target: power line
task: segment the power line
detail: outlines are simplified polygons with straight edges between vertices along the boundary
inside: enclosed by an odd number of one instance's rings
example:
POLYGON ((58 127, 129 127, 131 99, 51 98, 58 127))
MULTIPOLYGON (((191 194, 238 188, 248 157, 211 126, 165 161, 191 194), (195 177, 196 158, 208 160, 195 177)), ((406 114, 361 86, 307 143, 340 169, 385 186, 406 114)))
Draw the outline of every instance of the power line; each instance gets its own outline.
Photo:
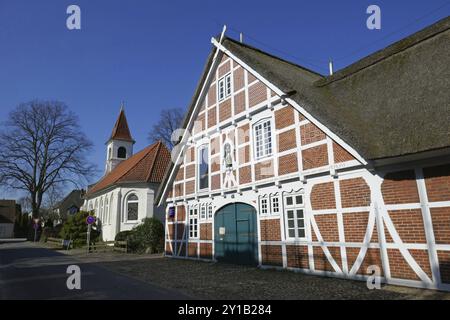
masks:
MULTIPOLYGON (((289 53, 274 47, 262 41, 261 41, 245 32, 243 32, 244 38, 244 39, 247 38, 258 44, 271 50, 279 53, 295 60, 305 62, 305 64, 309 65, 322 70, 322 71, 326 71, 327 70, 323 65, 319 65, 315 63, 327 64, 329 62, 317 59, 301 57, 295 56, 289 53)), ((243 31, 240 31, 227 24, 227 29, 237 33, 238 35, 243 31)), ((225 25, 218 22, 218 21, 214 20, 214 22, 218 25, 222 26, 225 25)))
POLYGON ((347 54, 338 58, 332 60, 336 61, 339 61, 349 57, 353 56, 357 53, 358 53, 375 44, 380 42, 405 29, 419 22, 425 18, 433 14, 446 6, 450 4, 450 2, 447 2, 442 5, 436 8, 422 16, 414 20, 400 28, 395 30, 384 36, 374 41, 369 44, 362 46, 355 50, 354 50, 347 54))
MULTIPOLYGON (((324 60, 308 57, 300 57, 274 47, 268 44, 245 32, 238 30, 227 24, 227 28, 232 31, 237 33, 238 35, 243 32, 245 38, 248 38, 254 42, 273 51, 300 62, 304 62, 306 64, 314 67, 323 71, 329 71, 325 66, 330 62, 324 60), (316 64, 320 63, 321 65, 316 64)), ((432 10, 416 19, 380 38, 356 49, 351 51, 347 54, 336 58, 332 58, 333 62, 342 60, 354 56, 358 53, 390 37, 395 34, 400 32, 411 26, 416 24, 427 17, 435 13, 450 4, 449 0, 442 5, 432 10)), ((224 24, 212 19, 214 23, 222 27, 224 24)))

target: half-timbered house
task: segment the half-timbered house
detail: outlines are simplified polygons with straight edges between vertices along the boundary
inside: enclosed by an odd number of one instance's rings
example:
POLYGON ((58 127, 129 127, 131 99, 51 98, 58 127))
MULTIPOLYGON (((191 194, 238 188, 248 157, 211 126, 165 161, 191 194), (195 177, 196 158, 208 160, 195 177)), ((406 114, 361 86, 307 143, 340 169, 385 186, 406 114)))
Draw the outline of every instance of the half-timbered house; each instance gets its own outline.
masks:
POLYGON ((166 256, 244 263, 267 267, 285 268, 313 274, 364 280, 378 267, 383 281, 388 283, 448 290, 450 286, 450 99, 449 22, 447 18, 357 62, 329 76, 322 75, 225 36, 212 39, 212 49, 184 121, 184 133, 173 155, 173 163, 157 196, 160 205, 167 204, 165 250, 166 256))

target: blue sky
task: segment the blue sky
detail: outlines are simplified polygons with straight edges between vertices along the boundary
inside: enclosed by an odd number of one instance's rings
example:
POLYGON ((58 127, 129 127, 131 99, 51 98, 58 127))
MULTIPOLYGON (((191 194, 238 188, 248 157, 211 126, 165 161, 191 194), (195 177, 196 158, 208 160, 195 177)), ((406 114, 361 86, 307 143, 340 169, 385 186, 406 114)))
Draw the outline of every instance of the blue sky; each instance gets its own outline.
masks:
POLYGON ((105 142, 108 138, 119 111, 120 101, 125 100, 125 108, 133 137, 136 141, 135 151, 148 145, 147 134, 162 108, 186 107, 191 98, 206 58, 211 48, 210 37, 219 34, 224 23, 229 27, 228 35, 238 39, 239 32, 243 32, 245 42, 279 56, 310 68, 323 74, 327 73, 327 60, 333 58, 335 70, 344 67, 377 50, 419 30, 450 14, 449 0, 406 1, 357 0, 341 1, 261 1, 205 1, 83 0, 42 0, 36 1, 0 0, 0 119, 4 119, 17 104, 35 99, 56 99, 64 102, 79 116, 83 131, 94 142, 95 148, 89 158, 100 168, 97 178, 101 176, 105 158, 105 142), (367 30, 366 25, 366 8, 373 3, 381 7, 381 30, 367 30), (71 3, 81 7, 81 30, 67 30, 66 25, 66 9, 71 3))

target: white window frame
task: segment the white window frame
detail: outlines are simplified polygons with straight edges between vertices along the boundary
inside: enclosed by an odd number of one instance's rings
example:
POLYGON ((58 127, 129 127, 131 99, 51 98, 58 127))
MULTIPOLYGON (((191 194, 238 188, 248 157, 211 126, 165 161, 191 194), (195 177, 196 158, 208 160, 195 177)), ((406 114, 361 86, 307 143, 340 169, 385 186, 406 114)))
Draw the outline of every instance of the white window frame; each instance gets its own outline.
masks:
POLYGON ((273 139, 273 128, 271 118, 264 118, 254 123, 252 127, 253 132, 253 146, 255 159, 257 160, 269 157, 273 155, 273 150, 274 146, 273 139), (266 139, 270 141, 265 141, 264 138, 265 133, 264 128, 264 123, 268 124, 269 131, 269 135, 266 139), (261 140, 261 152, 259 151, 258 146, 259 141, 258 140, 258 136, 257 131, 260 126, 260 135, 262 135, 261 140))
POLYGON ((193 207, 189 207, 189 238, 192 239, 198 239, 199 237, 199 221, 198 210, 199 210, 198 206, 191 206, 193 207))
POLYGON ((211 203, 209 203, 207 207, 207 217, 208 219, 212 219, 213 217, 213 208, 211 203))
POLYGON ((228 73, 222 77, 217 81, 217 94, 218 100, 219 102, 224 100, 229 97, 230 97, 233 91, 232 86, 232 80, 231 73, 232 72, 228 73), (223 95, 221 92, 221 85, 223 88, 223 95))
POLYGON ((261 215, 269 215, 270 212, 269 211, 270 207, 269 198, 267 197, 260 199, 261 215))
POLYGON ((280 200, 278 195, 272 195, 270 198, 270 202, 271 214, 275 215, 279 215, 281 211, 281 207, 280 200), (275 211, 275 207, 274 202, 275 199, 277 203, 277 211, 275 211))
POLYGON ((127 222, 135 222, 139 221, 139 199, 138 195, 134 192, 133 192, 126 196, 126 200, 125 220, 127 222), (136 220, 129 220, 128 217, 128 209, 129 203, 137 203, 138 207, 138 212, 136 220), (129 198, 133 195, 137 197, 137 200, 129 200, 129 198))
POLYGON ((307 237, 307 232, 306 227, 307 223, 306 210, 304 202, 305 202, 305 198, 304 193, 294 193, 290 194, 286 194, 283 196, 284 206, 284 216, 286 235, 286 239, 291 240, 305 240, 307 237), (300 218, 303 222, 303 227, 298 227, 298 221, 300 218), (293 219, 294 225, 293 227, 289 227, 289 221, 293 219), (297 196, 301 196, 302 201, 301 203, 297 203, 297 196), (301 218, 298 217, 298 211, 302 211, 303 217, 301 218), (290 236, 290 230, 294 229, 294 237, 290 236), (290 219, 288 215, 291 210, 294 216, 290 219), (293 200, 292 204, 288 204, 288 198, 292 198, 293 200), (299 237, 299 232, 302 228, 304 235, 299 237))
POLYGON ((207 204, 202 204, 200 207, 200 220, 206 220, 207 218, 207 204))
POLYGON ((201 192, 202 191, 208 191, 210 188, 210 178, 211 174, 210 169, 211 171, 210 164, 210 148, 208 144, 203 144, 198 147, 197 152, 197 161, 198 161, 196 166, 197 186, 197 190, 201 192), (208 174, 208 186, 205 188, 200 188, 200 169, 201 161, 202 161, 201 157, 202 151, 207 148, 207 152, 208 160, 207 158, 208 174))

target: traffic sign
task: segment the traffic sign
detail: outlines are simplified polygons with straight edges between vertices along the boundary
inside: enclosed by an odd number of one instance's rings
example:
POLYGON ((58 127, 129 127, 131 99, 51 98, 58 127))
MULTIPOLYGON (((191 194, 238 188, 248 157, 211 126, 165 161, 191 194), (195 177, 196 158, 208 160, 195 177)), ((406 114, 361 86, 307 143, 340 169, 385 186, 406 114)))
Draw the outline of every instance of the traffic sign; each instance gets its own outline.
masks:
POLYGON ((93 216, 89 215, 86 219, 86 223, 89 225, 93 224, 96 220, 97 219, 93 216))

